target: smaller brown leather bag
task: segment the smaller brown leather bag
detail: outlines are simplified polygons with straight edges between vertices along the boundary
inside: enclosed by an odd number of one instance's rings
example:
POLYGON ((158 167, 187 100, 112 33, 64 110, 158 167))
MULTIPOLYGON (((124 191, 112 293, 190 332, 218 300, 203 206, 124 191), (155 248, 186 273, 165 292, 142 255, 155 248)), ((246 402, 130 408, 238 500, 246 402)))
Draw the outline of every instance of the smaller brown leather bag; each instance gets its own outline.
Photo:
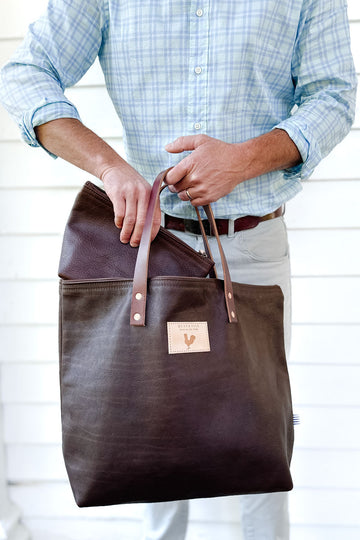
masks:
MULTIPOLYGON (((136 502, 150 502, 291 490, 292 482, 289 468, 293 447, 293 420, 289 380, 283 344, 283 296, 279 286, 260 286, 232 283, 218 234, 217 236, 225 280, 178 275, 149 277, 149 257, 153 248, 150 241, 152 221, 161 183, 166 173, 161 173, 154 183, 144 230, 137 256, 133 279, 119 277, 102 279, 101 259, 97 262, 98 278, 60 281, 60 368, 63 450, 66 466, 76 502, 81 507, 136 502)), ((216 234, 216 226, 210 207, 205 207, 206 214, 216 234)), ((113 232, 118 242, 118 229, 113 232)))
MULTIPOLYGON (((94 184, 87 181, 76 198, 65 228, 59 267, 59 276, 64 279, 121 278, 133 278, 138 249, 127 244, 122 244, 119 240, 119 229, 115 227, 113 205, 105 192, 94 184)), ((165 228, 161 227, 159 232, 152 244, 149 259, 149 277, 165 275, 177 275, 206 277, 215 263, 210 258, 202 255, 183 242, 165 228)))

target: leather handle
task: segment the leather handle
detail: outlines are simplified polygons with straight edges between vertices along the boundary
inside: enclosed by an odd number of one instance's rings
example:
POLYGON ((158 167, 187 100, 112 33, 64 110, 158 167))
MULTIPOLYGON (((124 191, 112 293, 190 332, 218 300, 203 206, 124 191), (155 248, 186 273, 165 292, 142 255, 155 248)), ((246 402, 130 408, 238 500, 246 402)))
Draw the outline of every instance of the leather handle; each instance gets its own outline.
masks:
POLYGON ((225 254, 223 250, 212 209, 210 205, 207 205, 203 207, 211 226, 213 232, 216 238, 222 265, 223 271, 225 301, 227 309, 228 317, 230 323, 237 322, 237 318, 235 306, 234 296, 231 278, 225 254))
MULTIPOLYGON (((156 206, 160 193, 162 184, 170 168, 159 174, 155 180, 152 189, 143 231, 140 243, 134 273, 131 306, 130 325, 135 326, 145 326, 148 268, 151 240, 151 234, 156 206)), ((233 323, 237 322, 233 290, 227 262, 221 243, 216 224, 211 207, 208 204, 204 209, 216 237, 222 265, 224 278, 224 293, 229 322, 233 323)), ((206 251, 209 252, 209 248, 206 236, 203 232, 204 243, 206 251)), ((198 218, 201 226, 202 223, 197 209, 198 218)))
MULTIPOLYGON (((204 248, 206 256, 213 262, 214 262, 210 247, 203 223, 201 219, 199 211, 197 207, 195 207, 195 208, 197 215, 203 240, 204 248)), ((218 277, 217 274, 216 268, 214 263, 214 266, 210 269, 209 273, 209 277, 216 278, 218 277)), ((165 184, 161 186, 160 190, 160 194, 163 193, 161 192, 169 186, 165 184)), ((170 168, 166 171, 168 171, 172 168, 170 168)))
POLYGON ((143 231, 141 238, 135 266, 133 284, 131 306, 130 325, 135 326, 145 326, 145 317, 147 288, 148 266, 151 241, 151 233, 157 201, 160 194, 160 189, 164 179, 169 169, 160 173, 155 180, 152 188, 143 231))

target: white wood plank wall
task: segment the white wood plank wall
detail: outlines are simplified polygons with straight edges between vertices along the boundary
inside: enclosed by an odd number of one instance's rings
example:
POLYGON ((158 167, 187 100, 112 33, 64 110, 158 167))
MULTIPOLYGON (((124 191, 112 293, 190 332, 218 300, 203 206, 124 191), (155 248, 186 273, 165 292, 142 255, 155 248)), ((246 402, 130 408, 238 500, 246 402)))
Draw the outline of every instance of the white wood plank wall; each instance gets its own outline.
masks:
MULTIPOLYGON (((24 521, 35 540, 96 540, 100 538, 128 540, 140 538, 142 506, 80 510, 75 506, 67 483, 61 455, 57 355, 57 266, 63 228, 75 194, 88 175, 59 160, 54 161, 42 151, 28 148, 20 141, 16 126, 11 123, 4 110, 0 108, 0 344, 1 391, 4 419, 4 440, 7 465, 6 472, 11 497, 22 511, 24 521)), ((287 206, 287 217, 292 256, 293 288, 293 344, 290 365, 295 411, 301 416, 301 424, 296 429, 296 444, 292 469, 296 487, 290 496, 292 540, 355 540, 360 538, 360 396, 358 389, 360 376, 359 338, 360 320, 360 168, 358 160, 360 149, 360 113, 358 105, 357 119, 350 134, 319 167, 300 195, 287 206)), ((121 128, 106 94, 99 68, 95 66, 77 86, 67 93, 78 105, 84 122, 121 151, 121 128)), ((240 539, 237 497, 192 503, 188 540, 240 539)), ((39 15, 46 5, 46 0, 0 2, 0 64, 4 63, 20 41, 28 23, 39 15)), ((352 42, 358 74, 360 70, 360 0, 349 0, 352 42)))

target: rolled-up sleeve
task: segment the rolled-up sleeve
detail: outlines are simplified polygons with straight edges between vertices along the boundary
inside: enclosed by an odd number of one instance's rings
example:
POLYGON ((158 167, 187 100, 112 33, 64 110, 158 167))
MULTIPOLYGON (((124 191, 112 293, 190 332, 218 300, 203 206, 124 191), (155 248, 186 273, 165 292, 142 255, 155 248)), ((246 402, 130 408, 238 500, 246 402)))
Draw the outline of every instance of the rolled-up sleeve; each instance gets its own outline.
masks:
POLYGON ((350 45, 350 36, 346 2, 342 0, 308 0, 300 21, 292 64, 292 74, 295 90, 295 113, 274 127, 285 130, 297 146, 302 157, 302 164, 289 170, 284 174, 307 179, 320 161, 347 135, 354 120, 357 80, 350 45))
POLYGON ((75 106, 67 98, 64 93, 65 89, 73 85, 85 74, 96 58, 102 43, 103 34, 106 24, 104 13, 97 0, 50 0, 46 13, 38 20, 30 26, 23 42, 10 60, 2 69, 0 75, 0 101, 20 128, 21 135, 25 142, 32 146, 40 146, 35 136, 34 127, 59 118, 79 118, 79 114, 75 106))

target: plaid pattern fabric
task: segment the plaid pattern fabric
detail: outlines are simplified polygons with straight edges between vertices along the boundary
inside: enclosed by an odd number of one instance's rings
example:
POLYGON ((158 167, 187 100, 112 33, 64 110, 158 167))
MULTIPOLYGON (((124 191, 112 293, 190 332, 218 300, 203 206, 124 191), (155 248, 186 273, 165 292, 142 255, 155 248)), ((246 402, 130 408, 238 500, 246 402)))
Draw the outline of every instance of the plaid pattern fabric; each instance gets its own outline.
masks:
MULTIPOLYGON (((160 170, 175 164, 182 156, 168 155, 163 146, 181 135, 203 133, 230 142, 240 142, 278 127, 286 130, 301 152, 304 164, 291 170, 274 172, 242 183, 230 194, 212 205, 217 217, 236 217, 247 214, 262 215, 270 212, 295 195, 301 188, 301 179, 309 176, 317 164, 348 132, 354 117, 356 79, 350 48, 349 30, 345 0, 161 0, 154 2, 137 0, 50 0, 46 14, 31 26, 22 45, 2 71, 0 98, 19 126, 27 144, 38 146, 32 127, 60 117, 79 117, 77 110, 64 94, 65 88, 75 85, 99 55, 108 91, 123 125, 127 159, 150 182, 160 170)), ((163 199, 164 210, 175 216, 194 217, 193 208, 168 192, 163 199)))

